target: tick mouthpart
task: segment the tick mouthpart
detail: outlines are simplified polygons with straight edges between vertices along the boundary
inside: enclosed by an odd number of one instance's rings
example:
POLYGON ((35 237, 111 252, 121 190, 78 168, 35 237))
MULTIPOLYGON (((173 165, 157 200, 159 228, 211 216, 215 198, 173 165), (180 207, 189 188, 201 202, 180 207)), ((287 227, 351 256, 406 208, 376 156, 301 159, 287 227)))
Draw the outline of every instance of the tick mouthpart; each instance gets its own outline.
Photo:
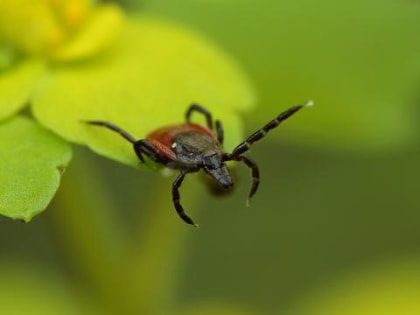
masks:
POLYGON ((227 190, 231 189, 233 187, 233 183, 231 178, 229 177, 225 176, 223 177, 222 177, 217 180, 220 185, 223 188, 227 190))
POLYGON ((221 167, 216 169, 204 169, 206 173, 210 175, 222 188, 228 190, 232 188, 233 186, 233 182, 230 174, 229 171, 225 165, 221 167))

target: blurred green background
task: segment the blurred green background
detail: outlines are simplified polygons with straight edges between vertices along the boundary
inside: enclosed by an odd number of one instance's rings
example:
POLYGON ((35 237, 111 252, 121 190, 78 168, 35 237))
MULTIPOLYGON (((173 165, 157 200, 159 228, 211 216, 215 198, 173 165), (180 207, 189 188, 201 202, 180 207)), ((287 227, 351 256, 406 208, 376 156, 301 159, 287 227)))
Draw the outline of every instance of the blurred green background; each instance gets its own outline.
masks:
POLYGON ((262 182, 250 208, 244 207, 250 178, 247 170, 239 166, 234 170, 238 188, 228 196, 216 198, 209 194, 198 176, 187 178, 182 189, 183 204, 201 226, 196 231, 177 219, 171 203, 171 180, 152 172, 140 172, 98 156, 84 148, 76 147, 72 162, 64 174, 61 187, 48 210, 28 224, 5 220, 0 223, 0 312, 6 314, 59 314, 98 313, 147 314, 420 314, 420 202, 418 181, 420 172, 419 124, 420 76, 420 3, 413 1, 355 1, 348 3, 329 1, 182 0, 126 1, 120 2, 128 12, 137 11, 181 23, 207 36, 237 60, 255 84, 259 100, 256 108, 243 117, 245 135, 251 133, 286 108, 312 98, 317 105, 297 115, 252 149, 250 154, 260 167, 262 182), (138 274, 127 274, 122 266, 138 263, 138 274), (104 217, 100 214, 112 204, 119 212, 104 217), (132 246, 124 257, 119 251, 120 243, 132 246), (110 221, 119 223, 120 231, 109 231, 110 221))

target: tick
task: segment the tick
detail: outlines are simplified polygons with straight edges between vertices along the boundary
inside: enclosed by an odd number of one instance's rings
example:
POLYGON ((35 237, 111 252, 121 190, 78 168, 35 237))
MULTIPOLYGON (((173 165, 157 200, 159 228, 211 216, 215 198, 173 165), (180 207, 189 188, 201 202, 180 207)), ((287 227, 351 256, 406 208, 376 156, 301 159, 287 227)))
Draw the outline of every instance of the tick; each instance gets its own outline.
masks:
POLYGON ((256 193, 260 180, 259 170, 257 164, 245 154, 250 148, 252 144, 261 139, 271 130, 304 107, 313 105, 312 100, 304 104, 291 107, 282 113, 252 134, 229 154, 223 151, 224 134, 222 125, 219 120, 214 121, 210 112, 199 104, 191 104, 186 113, 186 123, 162 127, 149 133, 145 139, 137 140, 127 132, 114 124, 106 121, 86 121, 87 124, 102 126, 118 133, 132 144, 134 150, 140 161, 144 162, 143 154, 155 162, 172 169, 181 170, 172 185, 172 198, 175 209, 182 220, 197 227, 193 220, 186 214, 180 202, 180 196, 179 189, 185 177, 189 173, 197 172, 202 169, 218 183, 223 189, 232 189, 233 183, 226 161, 235 161, 242 162, 251 170, 252 178, 252 184, 248 196, 247 203, 249 204, 251 197, 256 193), (206 126, 199 125, 191 122, 191 117, 194 112, 204 115, 206 122, 206 126))

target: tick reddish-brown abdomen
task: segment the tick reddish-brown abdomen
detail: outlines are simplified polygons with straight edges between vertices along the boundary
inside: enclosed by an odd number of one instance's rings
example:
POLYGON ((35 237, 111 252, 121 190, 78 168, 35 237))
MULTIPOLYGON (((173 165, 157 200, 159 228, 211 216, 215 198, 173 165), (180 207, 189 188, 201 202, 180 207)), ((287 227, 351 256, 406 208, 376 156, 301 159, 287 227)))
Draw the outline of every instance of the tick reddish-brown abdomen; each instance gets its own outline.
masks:
POLYGON ((153 144, 159 152, 167 158, 174 160, 177 158, 175 154, 172 150, 173 139, 180 134, 189 132, 194 131, 200 133, 205 134, 213 138, 217 141, 217 139, 212 132, 212 131, 207 128, 197 124, 189 123, 184 124, 168 126, 162 127, 152 132, 146 136, 146 140, 153 144))

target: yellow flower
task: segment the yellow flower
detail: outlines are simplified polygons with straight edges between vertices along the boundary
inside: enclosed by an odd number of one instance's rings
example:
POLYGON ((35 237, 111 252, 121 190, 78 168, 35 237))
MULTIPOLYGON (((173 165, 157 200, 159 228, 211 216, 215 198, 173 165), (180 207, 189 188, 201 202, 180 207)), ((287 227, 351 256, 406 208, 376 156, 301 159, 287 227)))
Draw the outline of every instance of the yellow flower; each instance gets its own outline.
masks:
POLYGON ((115 4, 94 4, 88 0, 0 0, 0 42, 2 46, 25 55, 41 56, 53 60, 64 61, 86 57, 101 51, 112 42, 121 28, 123 18, 122 11, 115 4))

